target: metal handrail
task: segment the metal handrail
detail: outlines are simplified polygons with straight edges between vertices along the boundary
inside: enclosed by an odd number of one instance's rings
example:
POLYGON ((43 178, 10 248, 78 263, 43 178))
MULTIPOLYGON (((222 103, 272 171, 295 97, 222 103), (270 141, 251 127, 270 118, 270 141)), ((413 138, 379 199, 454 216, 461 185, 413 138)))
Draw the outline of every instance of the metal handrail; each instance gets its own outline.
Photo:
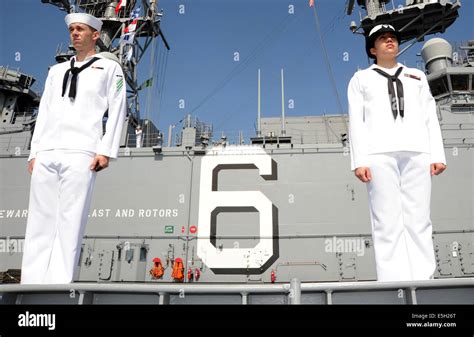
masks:
POLYGON ((402 291, 407 292, 405 299, 405 304, 417 304, 417 290, 474 287, 474 278, 469 278, 443 279, 416 281, 392 281, 388 282, 372 281, 346 282, 319 282, 303 283, 295 278, 289 283, 259 284, 242 284, 202 283, 198 284, 192 283, 150 283, 142 284, 132 283, 82 283, 39 285, 28 285, 10 284, 0 285, 0 294, 16 294, 16 304, 21 304, 23 294, 32 293, 64 293, 69 297, 72 292, 80 294, 77 304, 82 305, 85 301, 85 294, 96 293, 127 293, 159 295, 159 304, 169 303, 169 296, 183 293, 196 295, 223 294, 240 294, 242 304, 247 304, 249 295, 256 294, 279 294, 287 296, 289 304, 301 304, 301 294, 319 292, 325 295, 325 304, 333 304, 333 295, 339 293, 365 291, 402 291))

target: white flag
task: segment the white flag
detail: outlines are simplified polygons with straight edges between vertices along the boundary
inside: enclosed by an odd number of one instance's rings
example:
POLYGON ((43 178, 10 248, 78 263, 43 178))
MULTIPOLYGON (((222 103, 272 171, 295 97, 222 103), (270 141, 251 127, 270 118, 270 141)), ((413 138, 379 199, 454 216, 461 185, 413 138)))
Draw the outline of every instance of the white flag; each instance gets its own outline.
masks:
POLYGON ((134 38, 135 33, 126 33, 121 36, 120 43, 124 45, 127 44, 133 44, 134 38))
POLYGON ((129 63, 133 55, 133 48, 131 45, 127 53, 126 58, 126 59, 129 63))

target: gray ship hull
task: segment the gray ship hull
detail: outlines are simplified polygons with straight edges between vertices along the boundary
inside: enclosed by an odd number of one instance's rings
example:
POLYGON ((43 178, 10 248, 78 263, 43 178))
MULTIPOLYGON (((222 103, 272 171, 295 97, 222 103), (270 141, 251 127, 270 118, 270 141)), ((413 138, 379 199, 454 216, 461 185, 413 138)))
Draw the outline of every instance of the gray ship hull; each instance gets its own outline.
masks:
MULTIPOLYGON (((108 169, 99 173, 73 285, 0 285, 0 304, 60 303, 79 304, 136 303, 178 304, 183 303, 299 304, 388 303, 395 304, 474 303, 474 170, 473 74, 474 44, 472 40, 455 58, 447 42, 438 41, 426 45, 422 51, 442 130, 448 164, 447 172, 433 179, 431 207, 436 268, 434 280, 414 282, 377 282, 366 189, 349 170, 347 115, 327 116, 285 117, 283 109, 281 118, 261 118, 259 109, 257 136, 250 140, 253 145, 229 145, 225 137, 213 144, 213 126, 185 119, 177 145, 171 147, 172 125, 167 148, 163 146, 163 136, 150 120, 141 120, 136 93, 139 89, 133 63, 128 63, 131 110, 122 136, 120 158, 108 169), (145 124, 143 148, 135 148, 135 126, 145 124), (176 277, 172 272, 179 258, 183 261, 183 277, 176 277), (154 272, 155 263, 162 263, 163 276, 154 272)), ((35 79, 7 67, 0 67, 0 112, 2 116, 0 139, 0 283, 19 282, 28 206, 30 176, 25 169, 39 98, 30 88, 35 79)), ((357 2, 368 13, 359 26, 351 25, 355 33, 359 28, 367 34, 378 22, 391 23, 403 31, 402 42, 417 36, 419 41, 428 33, 443 32, 458 17, 459 1, 407 1, 404 10, 386 10, 385 1, 357 2)), ((123 60, 123 50, 114 50, 111 43, 122 34, 119 22, 126 23, 137 1, 130 1, 121 17, 107 1, 82 1, 79 7, 101 17, 108 28, 102 36, 102 52, 118 61, 123 60)), ((158 31, 165 46, 170 49, 160 29, 160 14, 154 1, 142 1, 148 12, 140 37, 156 38, 158 31)), ((69 1, 45 1, 68 11, 69 1)), ((71 53, 58 53, 57 61, 69 60, 71 53)), ((355 1, 347 1, 347 13, 351 14, 355 1)), ((135 44, 143 55, 145 50, 135 38, 135 44)))
MULTIPOLYGON (((201 228, 199 218, 205 211, 201 197, 212 196, 201 192, 207 188, 202 183, 211 172, 202 172, 201 165, 203 158, 212 157, 212 150, 206 155, 177 148, 166 148, 158 155, 148 148, 126 150, 110 168, 98 176, 76 278, 80 282, 171 282, 172 260, 183 258, 185 271, 199 269, 200 278, 184 279, 198 283, 271 283, 273 273, 275 282, 289 282, 294 278, 304 282, 368 281, 376 279, 373 249, 365 185, 357 181, 349 169, 349 157, 342 146, 333 145, 267 145, 264 151, 273 162, 274 179, 264 180, 256 167, 249 169, 237 166, 218 172, 218 192, 259 191, 270 201, 274 209, 271 235, 262 234, 265 230, 255 209, 230 209, 217 214, 213 233, 200 237, 201 228), (221 252, 228 254, 228 265, 235 264, 235 268, 222 269, 216 259, 205 258, 212 252, 199 251, 198 242, 212 242, 217 255, 221 252), (161 279, 153 280, 149 272, 153 265, 152 259, 159 257, 164 262, 165 274, 161 279), (255 249, 260 242, 272 242, 270 252, 255 249), (237 253, 241 249, 249 251, 247 258, 237 253)), ((436 278, 461 278, 474 276, 473 177, 474 156, 471 148, 446 148, 449 169, 443 175, 433 178, 432 207, 433 236, 437 261, 436 278)), ((9 244, 0 261, 0 270, 19 269, 21 265, 21 247, 25 229, 28 205, 29 183, 25 156, 1 158, 2 193, 0 237, 9 244)), ((230 146, 243 154, 254 146, 230 146)), ((249 200, 246 206, 251 208, 254 202, 249 200)), ((239 160, 243 155, 229 155, 239 160)))

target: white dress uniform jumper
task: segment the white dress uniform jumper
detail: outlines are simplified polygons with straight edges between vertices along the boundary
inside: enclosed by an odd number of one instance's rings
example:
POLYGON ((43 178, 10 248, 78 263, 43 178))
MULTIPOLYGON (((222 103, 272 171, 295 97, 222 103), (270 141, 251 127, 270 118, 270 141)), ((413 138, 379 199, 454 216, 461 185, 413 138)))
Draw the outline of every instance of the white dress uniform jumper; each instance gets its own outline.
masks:
POLYGON ((378 281, 423 280, 432 278, 436 266, 432 238, 432 226, 430 218, 430 206, 431 184, 430 163, 446 163, 441 133, 436 111, 436 104, 431 94, 425 74, 421 71, 399 64, 390 70, 374 65, 364 70, 356 72, 349 84, 348 91, 350 128, 351 168, 369 167, 373 179, 367 184, 371 222, 375 253, 377 277, 378 281))
POLYGON ((123 72, 119 64, 113 61, 95 55, 81 62, 76 62, 75 57, 70 61, 55 65, 50 69, 41 101, 31 146, 31 154, 29 160, 36 158, 31 180, 30 203, 23 258, 21 283, 28 284, 69 283, 73 281, 74 269, 78 262, 81 244, 88 215, 96 172, 90 170, 90 166, 95 155, 102 155, 112 158, 117 157, 121 132, 126 113, 126 96, 123 72), (107 111, 106 131, 103 135, 103 118, 107 111))

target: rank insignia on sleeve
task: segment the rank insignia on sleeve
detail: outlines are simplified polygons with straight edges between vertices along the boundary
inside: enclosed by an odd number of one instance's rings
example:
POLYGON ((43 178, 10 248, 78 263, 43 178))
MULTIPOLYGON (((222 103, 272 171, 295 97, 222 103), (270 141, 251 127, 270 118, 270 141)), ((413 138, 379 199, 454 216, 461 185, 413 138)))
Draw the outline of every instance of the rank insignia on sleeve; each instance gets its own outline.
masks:
POLYGON ((118 79, 116 83, 117 91, 117 92, 121 90, 123 86, 123 78, 119 78, 121 79, 118 79))
POLYGON ((405 75, 404 73, 405 77, 407 77, 418 80, 419 82, 421 79, 421 78, 415 75, 411 74, 409 74, 405 73, 405 75))

